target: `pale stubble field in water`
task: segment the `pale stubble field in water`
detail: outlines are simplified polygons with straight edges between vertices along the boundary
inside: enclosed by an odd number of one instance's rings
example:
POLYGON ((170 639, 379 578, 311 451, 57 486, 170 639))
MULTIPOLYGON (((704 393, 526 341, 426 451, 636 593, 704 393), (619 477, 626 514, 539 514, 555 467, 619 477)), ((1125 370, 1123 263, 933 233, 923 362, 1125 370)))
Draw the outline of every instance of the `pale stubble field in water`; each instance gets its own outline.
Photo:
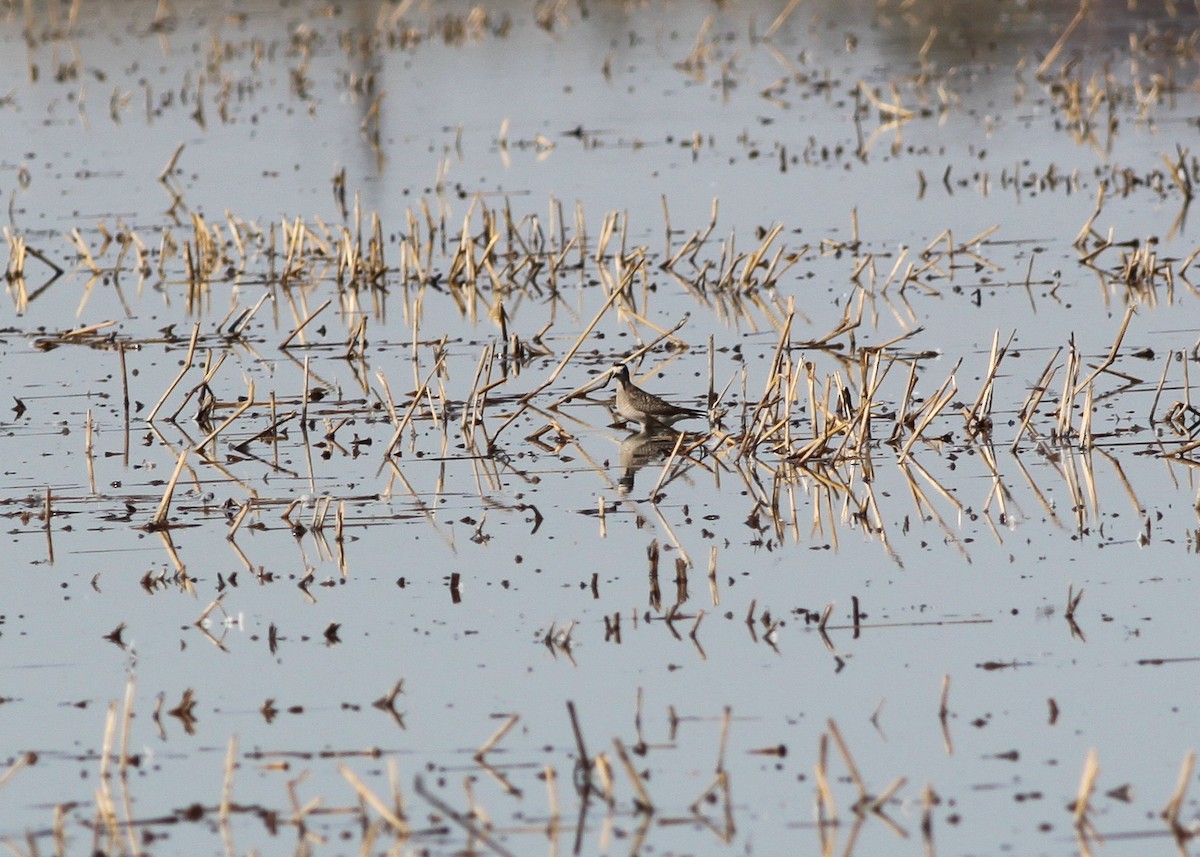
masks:
POLYGON ((582 3, 20 2, 0 2, 0 170, 7 274, 0 326, 0 501, 5 549, 0 596, 0 838, 13 854, 1183 854, 1199 826, 1196 586, 1200 439, 1196 224, 1188 209, 1200 174, 1200 17, 1193 5, 1159 2, 582 3), (664 426, 643 406, 629 423, 612 408, 621 365, 640 389, 698 413, 664 426))

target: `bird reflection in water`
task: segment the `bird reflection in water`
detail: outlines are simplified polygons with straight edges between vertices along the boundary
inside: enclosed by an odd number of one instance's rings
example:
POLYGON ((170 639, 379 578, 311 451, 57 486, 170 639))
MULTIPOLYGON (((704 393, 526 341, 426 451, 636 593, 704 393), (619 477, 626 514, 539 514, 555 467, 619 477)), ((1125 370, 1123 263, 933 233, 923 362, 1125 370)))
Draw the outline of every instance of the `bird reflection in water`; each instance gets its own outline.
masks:
POLYGON ((629 435, 620 443, 619 461, 622 472, 618 480, 618 486, 622 494, 627 494, 633 490, 636 472, 647 464, 666 459, 675 448, 681 433, 664 426, 655 426, 629 435))

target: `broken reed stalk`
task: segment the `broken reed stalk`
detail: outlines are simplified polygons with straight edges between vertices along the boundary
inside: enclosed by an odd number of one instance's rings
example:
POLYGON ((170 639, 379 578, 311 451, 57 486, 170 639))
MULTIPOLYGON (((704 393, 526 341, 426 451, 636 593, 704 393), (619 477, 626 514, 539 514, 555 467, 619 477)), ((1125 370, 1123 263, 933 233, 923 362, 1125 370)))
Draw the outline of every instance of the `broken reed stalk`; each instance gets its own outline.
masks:
POLYGON ((602 798, 610 809, 615 806, 614 782, 612 766, 604 754, 600 754, 593 761, 593 767, 600 782, 600 792, 602 798))
POLYGON ((25 767, 34 763, 37 755, 31 752, 24 752, 0 777, 0 788, 2 788, 21 770, 25 767))
POLYGON ((221 825, 228 825, 230 808, 232 803, 233 781, 233 775, 236 767, 238 744, 237 735, 231 735, 227 751, 221 801, 218 810, 218 818, 221 825))
POLYGON ((662 513, 662 511, 657 504, 651 504, 659 523, 670 538, 674 547, 679 553, 680 557, 689 569, 693 567, 693 563, 688 552, 670 524, 662 513))
POLYGON ((790 334, 794 316, 794 309, 789 299, 789 311, 781 327, 773 357, 768 370, 768 378, 762 394, 747 424, 747 428, 739 450, 739 457, 744 457, 751 448, 758 445, 763 438, 762 428, 756 429, 757 425, 765 419, 770 405, 776 398, 773 393, 781 388, 781 367, 783 358, 790 340, 790 334))
POLYGON ((818 631, 825 635, 829 620, 835 607, 835 602, 831 602, 826 605, 822 612, 818 622, 818 631))
POLYGON ((999 331, 995 330, 993 338, 988 369, 978 397, 966 416, 968 434, 972 436, 978 432, 980 426, 991 411, 994 383, 999 366, 1012 342, 1015 337, 1015 329, 1011 334, 1005 345, 1001 348, 998 341, 999 331))
MULTIPOLYGON (((655 344, 664 339, 670 339, 680 350, 686 350, 689 346, 685 339, 674 334, 689 320, 689 315, 685 314, 684 318, 671 329, 667 330, 655 323, 645 316, 628 306, 622 306, 621 311, 622 316, 654 331, 659 337, 655 344)), ((639 349, 639 353, 643 353, 654 346, 644 346, 639 349)), ((637 329, 631 323, 631 329, 637 329)), ((627 360, 633 360, 631 355, 627 360)))
POLYGON ((394 400, 390 388, 390 386, 382 370, 376 371, 376 378, 380 383, 384 390, 385 398, 385 404, 387 405, 389 416, 394 426, 397 423, 398 419, 394 400))
POLYGON ((1093 212, 1076 237, 1074 241, 1074 246, 1082 250, 1086 247, 1088 236, 1091 234, 1093 225, 1100 214, 1103 205, 1107 187, 1107 181, 1101 181, 1098 187, 1096 204, 1093 212))
POLYGON ((827 722, 828 730, 840 752, 859 793, 860 800, 866 802, 869 798, 869 794, 865 784, 834 720, 830 718, 827 722))
MULTIPOLYGON (((270 296, 270 292, 265 292, 255 304, 252 308, 242 313, 239 317, 231 326, 228 332, 228 337, 233 339, 240 338, 243 332, 263 304, 270 296)), ((365 329, 365 317, 363 320, 363 326, 365 329)))
MULTIPOLYGON (((225 595, 222 591, 214 600, 208 604, 193 624, 197 627, 203 627, 210 614, 217 608, 221 607, 221 603, 225 595)), ((222 606, 222 612, 225 612, 222 606)))
POLYGON ((1073 388, 1072 397, 1076 396, 1091 384, 1091 382, 1114 363, 1118 352, 1135 310, 1135 305, 1131 304, 1127 307, 1123 320, 1108 354, 1104 361, 1084 380, 1073 388))
POLYGON ((297 326, 284 340, 279 346, 280 349, 287 349, 293 339, 303 331, 305 327, 332 303, 332 299, 328 299, 322 305, 312 312, 302 321, 297 326))
MULTIPOLYGON (((201 379, 189 390, 177 408, 167 417, 167 421, 175 421, 194 396, 200 394, 202 402, 206 394, 212 393, 208 388, 228 356, 230 352, 222 351, 213 359, 213 352, 210 348, 205 355, 205 363, 201 379)), ((202 403, 201 408, 205 408, 202 403)))
POLYGON ((665 235, 665 249, 663 255, 663 259, 670 259, 672 254, 671 250, 672 244, 669 209, 666 193, 660 196, 663 210, 665 235))
MULTIPOLYGON (((592 331, 617 299, 624 293, 627 282, 623 281, 619 286, 614 287, 605 302, 548 378, 528 393, 520 397, 518 407, 492 435, 491 442, 495 443, 501 433, 519 417, 528 407, 533 398, 550 386, 582 346, 592 331)), ((627 279, 631 278, 636 269, 630 269, 627 279)))
POLYGON ((490 818, 483 806, 477 802, 474 794, 473 779, 470 775, 464 777, 463 782, 463 786, 467 801, 467 811, 464 816, 475 819, 478 823, 478 826, 484 829, 489 829, 493 826, 490 818))
POLYGON ((136 679, 131 673, 127 681, 121 716, 121 738, 120 751, 118 759, 118 772, 122 781, 127 780, 130 761, 131 757, 129 751, 130 739, 133 717, 133 708, 135 699, 136 679))
POLYGON ((774 228, 763 238, 758 248, 749 254, 743 263, 743 268, 738 280, 737 286, 739 290, 743 290, 753 285, 751 278, 754 273, 760 266, 770 246, 783 230, 783 224, 776 224, 774 228))
MULTIPOLYGON (((7 241, 10 255, 6 270, 6 280, 14 282, 23 280, 25 271, 26 241, 24 236, 15 236, 7 225, 3 229, 3 233, 7 241)), ((669 241, 669 229, 668 231, 668 243, 669 241)))
POLYGON ((954 747, 949 728, 948 721, 949 712, 948 705, 948 698, 950 687, 950 676, 947 674, 943 676, 938 716, 943 743, 943 749, 947 756, 952 756, 954 752, 954 747))
MULTIPOLYGON (((300 425, 302 432, 307 439, 308 424, 308 407, 310 400, 311 381, 310 362, 310 356, 306 354, 303 366, 303 386, 301 402, 300 425)), ((311 459, 311 449, 307 443, 305 443, 306 450, 309 450, 309 465, 310 477, 312 472, 311 459)))
POLYGON ((99 779, 101 783, 106 785, 110 775, 109 769, 112 759, 112 749, 116 729, 117 707, 118 703, 113 699, 109 705, 107 711, 101 749, 99 779))
POLYGON ((185 143, 180 143, 174 151, 169 160, 160 173, 158 177, 160 182, 165 182, 172 174, 185 147, 185 143))
POLYGON ((827 763, 829 738, 828 733, 822 733, 819 740, 818 758, 814 768, 814 772, 817 788, 817 798, 818 826, 823 830, 826 823, 835 823, 837 815, 834 797, 828 781, 827 770, 827 763))
POLYGON ((697 635, 698 629, 702 620, 706 614, 704 609, 698 609, 693 625, 688 635, 692 640, 698 643, 697 635))
POLYGON ((1187 408, 1191 408, 1192 405, 1191 398, 1190 375, 1189 370, 1189 361, 1185 359, 1181 361, 1184 379, 1183 387, 1184 403, 1187 408))
POLYGON ((635 801, 639 811, 649 815, 655 812, 654 805, 647 791, 640 775, 635 768, 624 745, 619 738, 614 737, 613 743, 619 758, 639 797, 635 801))
POLYGON ((799 4, 800 0, 791 0, 788 4, 779 14, 768 28, 761 38, 769 41, 772 37, 791 15, 799 4))
POLYGON ((480 397, 487 395, 480 393, 479 388, 486 369, 490 370, 493 351, 493 345, 489 344, 482 349, 469 392, 464 401, 460 423, 460 433, 469 445, 473 445, 475 423, 486 405, 486 401, 480 397))
POLYGON ((233 541, 237 532, 250 510, 254 499, 248 499, 243 502, 230 525, 229 531, 226 535, 227 540, 233 541))
POLYGON ((686 437, 681 431, 677 437, 671 452, 664 464, 659 476, 659 478, 649 495, 650 503, 657 503, 658 493, 678 455, 680 449, 686 437))
POLYGON ((98 274, 102 271, 95 262, 80 233, 78 228, 73 228, 68 236, 75 245, 84 264, 92 274, 98 274))
POLYGON ((408 817, 405 808, 405 801, 400 787, 399 770, 396 760, 393 758, 389 758, 387 767, 389 783, 392 795, 392 801, 395 808, 395 813, 399 818, 404 819, 408 817))
POLYGON ((177 376, 147 416, 147 422, 152 422, 165 401, 178 385, 186 374, 191 369, 199 335, 200 325, 195 323, 184 364, 177 376))
POLYGON ((1183 804, 1185 800, 1188 786, 1196 759, 1195 751, 1190 751, 1184 758, 1175 790, 1161 814, 1177 837, 1181 837, 1185 835, 1190 837, 1193 833, 1180 824, 1179 815, 1183 804))
POLYGON ((1074 806, 1074 823, 1077 829, 1081 830, 1086 826, 1090 826, 1087 816, 1090 808, 1090 799, 1095 789, 1095 784, 1099 771, 1099 766, 1096 750, 1090 749, 1086 758, 1077 797, 1074 806))
POLYGON ((515 857, 510 851, 502 846, 499 842, 464 815, 456 811, 444 801, 426 789, 423 778, 418 775, 414 781, 414 791, 441 813, 464 829, 472 836, 492 850, 503 857, 515 857))
MULTIPOLYGON (((402 419, 397 424, 392 436, 388 443, 383 448, 384 457, 388 458, 399 441, 405 428, 412 418, 423 397, 427 393, 430 382, 442 366, 443 358, 439 357, 434 366, 428 373, 418 389, 402 419)), ((389 400, 390 402, 390 391, 388 391, 389 400)))
POLYGON ((729 737, 732 718, 732 710, 731 706, 724 706, 723 711, 719 743, 718 756, 716 764, 716 774, 722 774, 726 772, 725 759, 728 747, 729 737))
POLYGON ((591 765, 590 758, 585 745, 574 702, 569 699, 566 703, 578 752, 577 766, 577 770, 586 771, 591 765))
POLYGON ((1094 445, 1094 436, 1092 431, 1094 387, 1090 384, 1086 389, 1086 391, 1078 434, 1078 444, 1081 451, 1086 451, 1094 445))
POLYGON ((246 401, 236 408, 234 412, 224 421, 201 440, 197 446, 198 449, 202 449, 212 441, 226 428, 249 409, 254 403, 254 382, 251 378, 248 382, 248 391, 246 401))
POLYGON ((1091 0, 1080 0, 1080 6, 1075 16, 1068 24, 1059 38, 1038 67, 1035 76, 1042 79, 1048 68, 1052 65, 1064 48, 1066 43, 1075 30, 1083 20, 1089 9, 1091 0))
POLYGON ((355 790, 363 801, 372 807, 393 829, 400 837, 407 837, 410 833, 410 829, 405 821, 397 817, 393 811, 373 792, 360 779, 346 764, 338 764, 338 770, 346 780, 355 790))
POLYGON ((1059 439, 1064 439, 1068 437, 1071 429, 1071 419, 1074 406, 1074 392, 1080 365, 1080 356, 1075 344, 1073 334, 1069 341, 1063 390, 1058 407, 1056 432, 1059 439))
POLYGON ((1082 599, 1085 590, 1081 587, 1078 593, 1075 593, 1073 589, 1073 583, 1069 583, 1067 603, 1066 611, 1065 615, 1068 620, 1073 619, 1077 607, 1082 599))
POLYGON ((870 803, 868 810, 872 812, 881 812, 885 804, 902 788, 907 784, 907 778, 902 776, 895 780, 879 795, 874 798, 870 803))
POLYGON ((555 768, 547 763, 544 767, 544 776, 547 786, 550 817, 547 827, 547 833, 552 837, 558 829, 560 822, 560 813, 557 789, 557 777, 555 768))
POLYGON ((1148 420, 1153 425, 1156 420, 1156 411, 1169 371, 1171 360, 1175 354, 1174 350, 1169 350, 1165 356, 1163 372, 1155 392, 1151 405, 1148 420))
POLYGON ((939 801, 931 783, 928 783, 921 792, 921 820, 920 824, 925 853, 926 857, 934 857, 935 853, 933 838, 933 808, 939 801))
POLYGON ((343 578, 347 578, 349 573, 346 559, 344 530, 345 522, 345 500, 340 500, 335 515, 335 543, 337 546, 337 559, 339 568, 343 578))
POLYGON ((505 721, 480 747, 476 752, 474 757, 477 761, 481 761, 486 754, 491 751, 500 740, 513 728, 520 718, 519 714, 514 713, 508 717, 505 721))
MULTIPOLYGON (((675 333, 688 323, 690 315, 687 314, 673 327, 668 330, 662 331, 658 337, 651 341, 644 344, 623 358, 622 362, 629 364, 634 363, 640 359, 642 355, 655 349, 664 339, 671 338, 682 343, 678 337, 674 337, 675 333)), ((554 411, 561 405, 597 387, 597 382, 603 377, 606 384, 611 376, 606 372, 592 378, 561 397, 547 408, 554 411)), ((501 383, 507 379, 492 383, 485 391, 501 383)))
POLYGON ((123 411, 128 419, 130 400, 128 376, 126 361, 126 350, 124 342, 118 342, 117 346, 119 361, 119 365, 122 378, 122 393, 123 411))
POLYGON ((163 529, 166 525, 173 493, 191 448, 186 446, 180 454, 174 471, 166 486, 165 490, 159 505, 147 528, 151 530, 163 529))
MULTIPOLYGON (((899 401, 899 408, 896 418, 896 426, 893 440, 897 442, 902 435, 904 426, 908 424, 908 411, 917 382, 917 375, 918 363, 915 359, 909 362, 910 371, 904 392, 899 401)), ((813 396, 811 388, 814 382, 810 381, 810 400, 813 396)))
POLYGON ((110 776, 109 767, 111 762, 113 741, 116 727, 117 703, 114 699, 108 706, 101 749, 99 783, 96 789, 96 810, 107 830, 108 835, 114 846, 120 838, 119 824, 113 802, 109 780, 110 776))
POLYGON ((949 374, 946 380, 932 399, 928 400, 923 410, 922 416, 899 454, 899 461, 904 462, 909 456, 910 450, 928 426, 950 402, 957 392, 957 387, 954 377, 962 361, 961 357, 949 374))
POLYGON ((48 484, 45 489, 44 506, 44 528, 48 545, 48 556, 49 560, 53 565, 54 559, 54 555, 51 520, 53 515, 52 508, 52 491, 48 484))
POLYGON ((1020 412, 1021 420, 1009 450, 1015 452, 1033 417, 1039 404, 1049 388, 1049 384, 1057 370, 1055 364, 1062 349, 1061 345, 1054 352, 1022 408, 1020 412))

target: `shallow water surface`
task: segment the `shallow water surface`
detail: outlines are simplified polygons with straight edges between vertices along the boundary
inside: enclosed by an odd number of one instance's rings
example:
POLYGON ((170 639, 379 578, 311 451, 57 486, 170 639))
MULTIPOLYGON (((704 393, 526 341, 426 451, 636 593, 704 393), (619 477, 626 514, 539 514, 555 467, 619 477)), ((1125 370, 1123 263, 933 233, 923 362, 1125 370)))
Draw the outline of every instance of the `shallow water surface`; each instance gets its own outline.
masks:
POLYGON ((699 853, 1128 854, 1187 849, 1198 818, 1190 758, 1200 720, 1190 694, 1200 643, 1191 612, 1198 533, 1192 389, 1197 340, 1192 197, 1197 96, 1196 13, 1173 5, 1093 3, 1083 15, 1058 4, 291 3, 5 4, 1 33, 6 128, 0 147, 8 248, 0 504, 9 548, 0 600, 0 836, 15 853, 190 853, 699 853), (708 413, 673 432, 618 423, 606 374, 624 360, 647 389, 708 413))

